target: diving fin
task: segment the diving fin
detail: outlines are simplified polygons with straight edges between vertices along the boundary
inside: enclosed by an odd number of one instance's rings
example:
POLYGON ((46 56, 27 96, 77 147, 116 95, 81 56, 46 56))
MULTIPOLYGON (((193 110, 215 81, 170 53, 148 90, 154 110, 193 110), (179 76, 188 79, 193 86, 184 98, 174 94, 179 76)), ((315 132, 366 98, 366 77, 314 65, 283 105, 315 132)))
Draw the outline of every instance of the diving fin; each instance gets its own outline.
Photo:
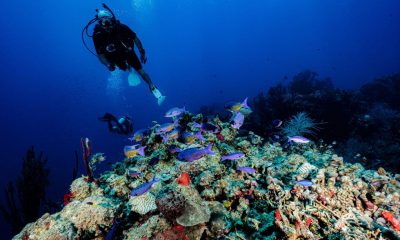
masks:
POLYGON ((158 104, 159 105, 161 105, 164 101, 166 97, 164 96, 162 96, 161 92, 156 88, 155 87, 152 91, 153 95, 157 98, 158 104))
POLYGON ((138 86, 141 82, 141 80, 139 74, 135 71, 137 70, 131 69, 129 72, 128 78, 128 82, 129 86, 134 86, 132 87, 138 86))
POLYGON ((162 106, 162 104, 165 100, 166 96, 162 96, 157 99, 159 107, 161 104, 162 106))

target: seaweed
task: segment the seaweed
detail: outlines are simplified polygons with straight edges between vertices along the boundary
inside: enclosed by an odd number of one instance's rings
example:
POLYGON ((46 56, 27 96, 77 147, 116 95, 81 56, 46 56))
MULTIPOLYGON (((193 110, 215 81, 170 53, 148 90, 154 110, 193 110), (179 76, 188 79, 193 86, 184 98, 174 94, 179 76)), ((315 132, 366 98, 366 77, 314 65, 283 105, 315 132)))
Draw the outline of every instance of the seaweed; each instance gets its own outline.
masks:
POLYGON ((43 152, 40 152, 38 156, 35 153, 33 145, 30 149, 28 149, 22 163, 22 170, 20 175, 17 179, 15 183, 9 182, 5 188, 6 202, 6 206, 0 206, 1 213, 6 221, 11 225, 12 233, 16 233, 20 231, 25 224, 36 220, 41 215, 41 209, 46 201, 46 189, 49 184, 49 175, 50 171, 46 166, 48 159, 43 157, 43 152))

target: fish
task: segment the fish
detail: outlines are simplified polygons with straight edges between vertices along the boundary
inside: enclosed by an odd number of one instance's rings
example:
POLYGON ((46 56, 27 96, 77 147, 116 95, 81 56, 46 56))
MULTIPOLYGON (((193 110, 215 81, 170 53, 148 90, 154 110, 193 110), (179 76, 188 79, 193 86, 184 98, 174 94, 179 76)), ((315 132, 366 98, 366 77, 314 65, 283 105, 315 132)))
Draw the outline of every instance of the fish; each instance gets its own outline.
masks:
POLYGON ((182 141, 188 144, 194 143, 196 139, 203 141, 204 141, 204 137, 202 136, 201 131, 200 131, 195 134, 189 132, 185 132, 181 135, 181 139, 184 140, 182 141))
POLYGON ((202 131, 212 133, 217 133, 221 130, 218 127, 212 124, 208 123, 201 123, 201 124, 194 122, 193 125, 193 127, 198 128, 200 128, 202 131))
POLYGON ((134 145, 130 146, 125 146, 124 149, 124 153, 126 157, 131 158, 135 157, 137 155, 145 156, 145 152, 144 151, 146 147, 146 146, 141 147, 137 147, 140 145, 134 145))
POLYGON ((246 155, 242 152, 234 152, 236 153, 232 153, 228 155, 221 156, 221 161, 230 160, 236 160, 244 157, 246 155))
POLYGON ((162 124, 156 129, 156 133, 159 134, 164 134, 172 131, 175 127, 177 123, 175 122, 173 123, 166 123, 162 124))
POLYGON ((230 122, 232 127, 236 129, 238 129, 243 125, 244 121, 244 115, 242 114, 243 113, 238 112, 234 113, 232 117, 230 122))
POLYGON ((251 167, 240 166, 236 166, 236 170, 239 171, 245 172, 248 173, 255 173, 256 171, 257 170, 251 167))
POLYGON ((288 142, 293 142, 297 143, 306 144, 310 142, 310 140, 304 137, 300 136, 295 136, 291 137, 288 137, 288 142))
POLYGON ((188 162, 192 162, 197 160, 207 155, 214 155, 215 153, 211 150, 212 146, 212 144, 210 144, 205 148, 197 148, 197 147, 186 149, 182 151, 178 154, 178 160, 188 162))
POLYGON ((128 176, 133 178, 138 177, 144 176, 143 175, 143 173, 135 171, 136 170, 130 169, 128 171, 128 176))
POLYGON ((149 162, 149 165, 152 166, 156 165, 160 160, 159 156, 158 156, 151 158, 149 162))
POLYGON ((312 181, 304 179, 304 180, 297 181, 296 183, 300 185, 305 187, 309 187, 313 185, 312 181))
POLYGON ((116 232, 120 222, 118 220, 114 220, 114 221, 111 228, 108 232, 105 238, 105 240, 113 240, 115 238, 116 232))
POLYGON ((225 108, 228 110, 236 112, 240 111, 243 108, 251 109, 250 108, 247 103, 248 99, 247 97, 246 97, 243 102, 230 102, 226 104, 225 103, 225 108))
POLYGON ((163 141, 165 145, 168 141, 168 140, 173 139, 178 139, 179 137, 179 130, 176 129, 171 132, 165 135, 162 135, 163 141))
POLYGON ((183 150, 175 145, 171 145, 168 149, 170 153, 175 154, 173 153, 178 153, 182 151, 183 150))
POLYGON ((131 191, 130 196, 132 197, 139 196, 147 192, 151 189, 152 185, 160 181, 154 177, 152 177, 154 178, 150 181, 146 183, 142 184, 136 188, 131 191))
POLYGON ((140 129, 136 131, 131 138, 127 138, 131 141, 135 140, 134 141, 138 142, 142 141, 145 135, 148 134, 149 130, 147 129, 140 129))
POLYGON ((274 128, 278 128, 282 125, 283 121, 279 119, 276 119, 272 121, 272 124, 274 128))
POLYGON ((165 113, 164 117, 166 117, 171 118, 176 117, 186 112, 186 111, 185 107, 181 108, 175 107, 173 108, 172 108, 165 113))

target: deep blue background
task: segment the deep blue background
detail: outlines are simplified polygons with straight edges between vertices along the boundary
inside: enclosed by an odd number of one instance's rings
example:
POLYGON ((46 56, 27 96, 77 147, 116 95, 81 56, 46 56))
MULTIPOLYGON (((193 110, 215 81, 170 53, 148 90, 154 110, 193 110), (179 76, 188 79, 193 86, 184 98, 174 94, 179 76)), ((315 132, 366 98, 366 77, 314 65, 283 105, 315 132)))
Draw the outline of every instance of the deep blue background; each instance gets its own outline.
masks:
MULTIPOLYGON (((149 126, 152 120, 166 121, 161 115, 172 106, 184 106, 195 112, 200 106, 213 103, 221 104, 229 100, 241 100, 247 96, 251 97, 282 80, 284 76, 292 76, 305 68, 333 78, 335 86, 347 88, 356 88, 375 77, 400 71, 400 2, 396 0, 375 1, 337 0, 333 1, 263 0, 242 1, 236 0, 164 0, 106 1, 120 20, 131 27, 142 40, 148 56, 148 62, 145 67, 155 83, 168 98, 163 106, 159 108, 144 83, 135 88, 128 87, 125 74, 122 81, 115 80, 117 87, 110 87, 110 75, 97 59, 84 49, 80 35, 82 29, 95 14, 95 9, 101 6, 101 2, 92 0, 46 1, 25 1, 3 1, 0 17, 0 107, 1 111, 0 126, 0 158, 2 164, 0 170, 0 188, 19 174, 22 158, 29 146, 33 145, 48 154, 51 171, 51 184, 48 194, 55 200, 61 200, 63 193, 67 192, 73 165, 73 150, 80 150, 80 136, 88 136, 92 141, 94 152, 104 152, 110 162, 121 160, 125 139, 108 133, 105 125, 95 119, 107 111, 118 114, 128 114, 133 117, 136 129, 149 126)), ((86 40, 92 46, 91 38, 86 40)))

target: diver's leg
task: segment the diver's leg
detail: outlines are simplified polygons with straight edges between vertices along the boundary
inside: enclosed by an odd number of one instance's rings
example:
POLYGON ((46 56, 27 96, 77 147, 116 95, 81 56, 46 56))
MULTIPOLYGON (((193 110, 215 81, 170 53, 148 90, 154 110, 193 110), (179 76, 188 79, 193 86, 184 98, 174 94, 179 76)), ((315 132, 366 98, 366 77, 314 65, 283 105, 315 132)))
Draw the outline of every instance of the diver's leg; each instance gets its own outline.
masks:
POLYGON ((164 102, 165 98, 161 93, 155 86, 151 80, 150 76, 145 72, 137 56, 133 51, 132 54, 129 55, 127 63, 136 70, 142 78, 148 85, 150 90, 157 99, 158 100, 158 104, 160 105, 164 102))
POLYGON ((150 89, 150 91, 152 91, 156 88, 154 84, 153 84, 149 75, 145 72, 143 68, 138 70, 137 71, 145 82, 147 83, 150 89))

